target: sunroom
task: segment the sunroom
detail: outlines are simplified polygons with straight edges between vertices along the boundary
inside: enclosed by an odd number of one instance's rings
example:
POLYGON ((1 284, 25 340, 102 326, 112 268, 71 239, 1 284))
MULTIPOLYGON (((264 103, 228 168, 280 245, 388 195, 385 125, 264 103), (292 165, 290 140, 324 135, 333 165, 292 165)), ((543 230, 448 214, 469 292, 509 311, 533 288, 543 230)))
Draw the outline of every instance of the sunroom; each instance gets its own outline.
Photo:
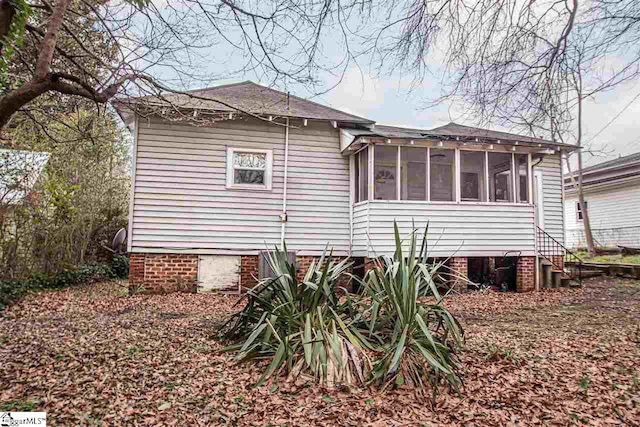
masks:
POLYGON ((510 251, 518 251, 521 256, 534 256, 536 235, 536 190, 534 184, 532 167, 546 154, 553 154, 555 150, 532 138, 523 137, 522 141, 464 135, 444 135, 432 132, 428 134, 377 126, 373 131, 343 130, 343 154, 350 156, 352 184, 352 255, 359 257, 372 257, 392 253, 394 248, 393 225, 394 219, 403 234, 409 233, 413 226, 422 230, 428 225, 428 243, 432 257, 499 257, 510 251))

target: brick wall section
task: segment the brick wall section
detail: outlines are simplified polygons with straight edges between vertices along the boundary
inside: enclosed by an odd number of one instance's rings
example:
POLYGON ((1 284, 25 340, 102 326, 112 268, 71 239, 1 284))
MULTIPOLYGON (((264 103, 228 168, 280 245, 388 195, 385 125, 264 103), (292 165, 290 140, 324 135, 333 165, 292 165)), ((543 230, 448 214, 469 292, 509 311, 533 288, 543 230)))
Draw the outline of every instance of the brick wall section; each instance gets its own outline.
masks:
POLYGON ((535 257, 520 257, 518 262, 517 271, 516 286, 518 292, 530 292, 535 290, 535 257))
POLYGON ((465 257, 454 257, 449 260, 449 267, 451 270, 451 274, 456 274, 452 279, 451 285, 457 292, 464 292, 467 290, 468 282, 468 259, 465 257))
POLYGON ((198 255, 194 254, 131 254, 130 261, 131 266, 129 280, 130 291, 139 291, 156 294, 161 293, 180 292, 197 292, 198 255))
POLYGON ((245 255, 241 256, 240 271, 240 285, 241 289, 254 287, 258 283, 259 271, 259 255, 245 255))
POLYGON ((129 270, 129 282, 130 290, 140 285, 144 285, 144 274, 145 254, 135 253, 131 253, 129 256, 130 267, 129 270))

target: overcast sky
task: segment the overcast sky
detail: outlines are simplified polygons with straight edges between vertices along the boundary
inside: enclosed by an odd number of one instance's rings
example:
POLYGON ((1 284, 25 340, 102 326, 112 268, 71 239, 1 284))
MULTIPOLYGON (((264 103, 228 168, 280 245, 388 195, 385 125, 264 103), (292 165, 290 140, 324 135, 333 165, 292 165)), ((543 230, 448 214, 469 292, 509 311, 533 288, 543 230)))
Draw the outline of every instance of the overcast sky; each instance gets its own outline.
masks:
MULTIPOLYGON (((453 121, 462 124, 475 125, 472 118, 457 115, 455 106, 446 105, 425 109, 425 98, 440 93, 437 85, 427 83, 411 89, 409 83, 396 78, 377 79, 354 68, 347 73, 342 83, 332 91, 315 99, 336 108, 372 119, 381 124, 385 124, 421 128, 432 128, 453 121)), ((640 82, 633 82, 588 101, 585 105, 584 130, 584 141, 588 143, 597 156, 586 153, 584 157, 586 166, 640 151, 640 82)), ((493 127, 497 129, 504 129, 497 126, 493 127)))

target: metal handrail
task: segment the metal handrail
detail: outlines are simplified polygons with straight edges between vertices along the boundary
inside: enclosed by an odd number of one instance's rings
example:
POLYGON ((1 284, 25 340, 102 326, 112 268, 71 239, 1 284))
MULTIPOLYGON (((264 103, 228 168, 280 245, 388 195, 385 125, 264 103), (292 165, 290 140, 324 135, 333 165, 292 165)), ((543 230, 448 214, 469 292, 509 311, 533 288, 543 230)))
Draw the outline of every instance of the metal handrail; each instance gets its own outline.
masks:
POLYGON ((537 231, 538 253, 553 264, 556 268, 560 269, 563 273, 568 275, 570 279, 578 281, 579 284, 582 285, 582 273, 583 261, 574 253, 559 242, 543 229, 536 225, 537 231), (561 267, 557 263, 557 257, 562 257, 563 262, 561 267), (572 263, 573 265, 568 271, 564 268, 567 263, 572 263))

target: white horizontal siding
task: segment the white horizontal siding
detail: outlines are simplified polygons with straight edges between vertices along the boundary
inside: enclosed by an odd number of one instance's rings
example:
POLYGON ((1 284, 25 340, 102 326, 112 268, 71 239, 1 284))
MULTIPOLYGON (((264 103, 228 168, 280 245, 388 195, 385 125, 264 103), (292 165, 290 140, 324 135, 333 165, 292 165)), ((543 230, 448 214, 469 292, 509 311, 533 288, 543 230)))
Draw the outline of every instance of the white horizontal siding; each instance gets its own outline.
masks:
MULTIPOLYGON (((438 257, 453 256, 502 256, 505 251, 514 250, 522 251, 522 255, 531 256, 535 254, 534 208, 530 205, 470 204, 387 201, 371 201, 357 206, 356 223, 367 224, 371 248, 366 252, 367 256, 387 254, 391 255, 395 249, 393 229, 394 220, 397 222, 402 236, 407 237, 415 224, 421 235, 428 223, 428 243, 430 256, 438 257)), ((366 236, 354 226, 354 253, 367 246, 366 236)))
POLYGON ((354 206, 353 221, 353 244, 352 251, 354 256, 367 256, 368 239, 369 209, 369 203, 365 203, 354 206))
MULTIPOLYGON (((597 244, 613 248, 617 245, 630 246, 640 246, 640 183, 636 182, 621 186, 611 185, 596 192, 585 190, 585 199, 587 203, 592 231, 597 244)), ((584 228, 582 221, 578 222, 576 214, 577 193, 566 196, 565 207, 565 218, 567 226, 567 239, 569 247, 585 247, 584 228)))
POLYGON ((542 171, 543 185, 543 195, 544 199, 543 203, 544 213, 544 230, 556 240, 561 243, 564 243, 564 218, 562 198, 562 167, 560 154, 546 155, 540 163, 534 169, 542 171))
POLYGON ((350 189, 349 158, 341 155, 340 150, 339 132, 326 124, 305 127, 291 128, 289 135, 289 147, 287 196, 287 206, 288 220, 286 228, 286 239, 288 247, 301 253, 311 250, 320 252, 326 247, 342 253, 349 253, 350 249, 349 193, 350 189), (311 154, 307 149, 312 147, 316 150, 311 154), (329 212, 335 213, 330 217, 324 215, 329 212), (319 228, 311 227, 321 224, 319 228), (297 245, 292 242, 302 242, 297 245))
MULTIPOLYGON (((281 229, 280 215, 282 208, 284 173, 284 127, 252 119, 219 122, 215 126, 202 128, 152 121, 141 121, 138 129, 132 227, 132 252, 251 253, 279 244, 281 229), (233 190, 226 188, 226 151, 227 147, 267 149, 273 150, 273 179, 271 191, 233 190)), ((320 254, 327 243, 339 254, 349 253, 349 161, 340 155, 338 132, 327 123, 310 122, 309 126, 291 130, 288 166, 288 221, 286 227, 287 247, 301 254, 320 254)))

